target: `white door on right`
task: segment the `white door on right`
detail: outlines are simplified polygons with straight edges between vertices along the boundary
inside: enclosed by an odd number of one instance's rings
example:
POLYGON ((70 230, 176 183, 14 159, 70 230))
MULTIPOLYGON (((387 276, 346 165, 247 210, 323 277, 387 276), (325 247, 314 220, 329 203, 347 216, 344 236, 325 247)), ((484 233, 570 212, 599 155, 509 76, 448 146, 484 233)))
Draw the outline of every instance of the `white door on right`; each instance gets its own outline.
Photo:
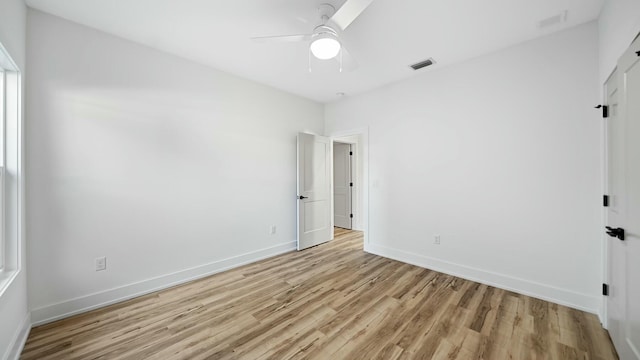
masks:
MULTIPOLYGON (((608 116, 605 120, 607 125, 607 158, 608 188, 607 227, 614 229, 624 226, 624 203, 626 199, 624 188, 624 164, 625 148, 624 144, 625 138, 624 124, 619 116, 619 99, 618 76, 615 72, 605 84, 605 89, 607 98, 608 116)), ((609 296, 607 302, 608 329, 612 339, 624 339, 623 330, 625 319, 625 293, 626 265, 625 246, 624 242, 616 237, 610 236, 607 239, 609 296)), ((616 347, 620 347, 619 340, 616 347)))
POLYGON ((353 184, 351 176, 352 169, 351 168, 352 149, 350 144, 340 143, 334 143, 333 147, 334 153, 333 161, 334 167, 334 192, 333 196, 334 202, 334 225, 341 228, 352 229, 352 188, 353 184))
POLYGON ((608 231, 609 236, 608 255, 610 296, 607 301, 607 309, 608 327, 612 340, 621 359, 640 359, 640 39, 637 39, 618 62, 617 77, 607 83, 607 94, 610 107, 610 115, 608 119, 608 171, 611 200, 608 211, 608 231))

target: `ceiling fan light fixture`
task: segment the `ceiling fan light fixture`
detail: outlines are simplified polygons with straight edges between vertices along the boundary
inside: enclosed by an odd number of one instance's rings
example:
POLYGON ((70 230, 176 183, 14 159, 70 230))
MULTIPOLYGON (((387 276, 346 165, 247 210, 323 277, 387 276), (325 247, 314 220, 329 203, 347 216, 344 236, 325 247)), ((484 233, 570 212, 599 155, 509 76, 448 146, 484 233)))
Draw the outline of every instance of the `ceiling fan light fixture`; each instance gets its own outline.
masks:
POLYGON ((327 26, 319 26, 316 30, 310 45, 310 52, 317 58, 323 60, 331 59, 337 56, 341 49, 341 44, 337 37, 337 33, 331 28, 327 26))
POLYGON ((340 50, 341 46, 339 42, 335 39, 329 38, 321 38, 313 41, 310 46, 311 51, 314 56, 319 59, 324 60, 331 59, 337 56, 340 50))

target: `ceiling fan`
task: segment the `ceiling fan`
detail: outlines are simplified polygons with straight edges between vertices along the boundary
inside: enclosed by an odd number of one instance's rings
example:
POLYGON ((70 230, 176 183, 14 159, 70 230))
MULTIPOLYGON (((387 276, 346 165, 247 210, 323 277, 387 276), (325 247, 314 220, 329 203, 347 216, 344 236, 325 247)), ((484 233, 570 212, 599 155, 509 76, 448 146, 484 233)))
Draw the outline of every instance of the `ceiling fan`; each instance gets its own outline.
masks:
POLYGON ((311 34, 253 37, 252 40, 258 42, 309 42, 309 70, 311 70, 311 54, 318 59, 323 60, 334 59, 338 59, 340 64, 340 72, 343 68, 343 62, 348 64, 354 64, 354 61, 344 47, 340 39, 340 35, 336 28, 343 32, 374 0, 347 0, 337 11, 333 5, 326 3, 320 4, 318 8, 320 16, 320 25, 316 26, 311 34))

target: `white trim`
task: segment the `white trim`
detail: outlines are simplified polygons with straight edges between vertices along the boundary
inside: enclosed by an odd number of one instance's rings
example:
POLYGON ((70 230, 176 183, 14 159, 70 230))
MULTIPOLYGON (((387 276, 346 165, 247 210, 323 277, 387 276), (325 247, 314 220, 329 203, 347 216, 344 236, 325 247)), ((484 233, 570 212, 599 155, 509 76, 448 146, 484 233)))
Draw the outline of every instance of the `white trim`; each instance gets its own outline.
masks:
POLYGON ((563 289, 502 274, 453 263, 429 257, 370 243, 366 243, 364 248, 366 252, 436 271, 510 291, 548 301, 584 311, 597 314, 600 306, 601 299, 596 296, 592 296, 563 289))
POLYGON ((0 67, 2 67, 6 70, 8 70, 14 72, 20 72, 20 70, 16 63, 13 60, 9 53, 4 46, 0 42, 0 54, 2 54, 5 56, 0 57, 0 67))
POLYGON ((14 270, 8 271, 0 270, 0 298, 4 295, 5 291, 9 288, 10 284, 12 284, 14 280, 18 275, 20 271, 21 270, 14 270))
POLYGON ((288 252, 296 250, 296 241, 286 243, 217 261, 203 265, 119 287, 91 294, 66 301, 37 308, 32 310, 31 315, 33 322, 33 327, 74 315, 123 301, 160 290, 208 276, 288 252))
POLYGON ((20 326, 17 330, 11 342, 3 357, 4 360, 17 360, 19 359, 31 329, 31 318, 29 313, 27 313, 20 326))

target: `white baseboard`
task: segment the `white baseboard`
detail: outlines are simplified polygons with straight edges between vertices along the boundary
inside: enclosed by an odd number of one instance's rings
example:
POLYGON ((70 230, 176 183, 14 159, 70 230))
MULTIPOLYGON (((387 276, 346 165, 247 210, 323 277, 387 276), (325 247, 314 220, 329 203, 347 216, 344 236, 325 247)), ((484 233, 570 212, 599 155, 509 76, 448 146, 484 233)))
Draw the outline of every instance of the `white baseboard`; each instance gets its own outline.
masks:
POLYGON ((476 282, 544 300, 598 315, 602 300, 598 297, 575 292, 502 274, 453 263, 425 256, 394 249, 374 244, 365 244, 364 248, 366 252, 440 272, 476 282))
POLYGON ((607 304, 606 302, 606 298, 603 298, 602 303, 600 307, 597 315, 598 315, 600 323, 602 324, 603 328, 608 329, 608 324, 606 308, 607 304))
POLYGON ((8 360, 17 360, 19 359, 29 334, 31 327, 31 318, 29 313, 27 313, 19 328, 17 330, 12 341, 9 346, 9 347, 4 355, 3 359, 8 360))
POLYGON ((31 315, 33 326, 40 325, 126 300, 201 278, 217 273, 281 254, 291 251, 296 250, 296 242, 289 242, 264 249, 217 261, 207 264, 150 279, 95 293, 58 303, 49 305, 32 310, 31 315))

